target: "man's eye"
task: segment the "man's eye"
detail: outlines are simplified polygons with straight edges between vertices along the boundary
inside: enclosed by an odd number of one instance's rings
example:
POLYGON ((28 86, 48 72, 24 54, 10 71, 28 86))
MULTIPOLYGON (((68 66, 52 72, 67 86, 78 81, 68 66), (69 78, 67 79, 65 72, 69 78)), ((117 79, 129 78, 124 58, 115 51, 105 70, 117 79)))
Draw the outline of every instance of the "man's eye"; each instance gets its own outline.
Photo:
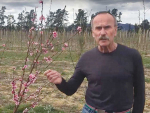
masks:
POLYGON ((96 27, 97 30, 101 30, 103 28, 101 27, 96 27))
POLYGON ((111 26, 106 26, 105 29, 109 29, 110 27, 111 26))

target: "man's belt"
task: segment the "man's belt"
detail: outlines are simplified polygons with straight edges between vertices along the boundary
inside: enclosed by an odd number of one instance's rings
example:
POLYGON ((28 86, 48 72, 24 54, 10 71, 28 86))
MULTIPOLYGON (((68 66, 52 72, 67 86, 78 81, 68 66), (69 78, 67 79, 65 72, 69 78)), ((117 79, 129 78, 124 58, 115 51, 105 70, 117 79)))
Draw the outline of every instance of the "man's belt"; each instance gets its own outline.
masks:
POLYGON ((96 113, 126 113, 130 111, 131 111, 131 109, 125 110, 127 111, 117 112, 107 111, 105 110, 97 109, 87 104, 86 104, 88 107, 96 111, 98 112, 96 113))

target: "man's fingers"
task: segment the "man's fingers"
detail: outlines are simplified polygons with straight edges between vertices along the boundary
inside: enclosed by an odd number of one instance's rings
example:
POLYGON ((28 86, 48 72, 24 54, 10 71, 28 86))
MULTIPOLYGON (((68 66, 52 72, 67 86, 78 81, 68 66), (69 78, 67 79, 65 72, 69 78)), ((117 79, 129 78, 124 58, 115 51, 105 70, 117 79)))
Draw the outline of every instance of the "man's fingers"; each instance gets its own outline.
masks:
POLYGON ((59 74, 57 73, 51 72, 47 74, 47 78, 50 80, 54 77, 59 77, 59 74))
POLYGON ((61 79, 61 74, 54 70, 50 70, 50 69, 46 71, 45 70, 44 74, 47 78, 49 81, 50 82, 56 84, 54 83, 58 84, 56 83, 60 84, 62 80, 61 79))
POLYGON ((50 79, 52 80, 48 80, 53 83, 57 78, 60 78, 57 76, 55 76, 50 79))
POLYGON ((60 75, 57 73, 48 73, 47 76, 51 77, 58 76, 60 75))
POLYGON ((46 74, 52 71, 53 70, 48 69, 50 70, 45 71, 44 74, 44 75, 48 75, 46 74))
POLYGON ((55 72, 50 72, 45 75, 47 76, 52 76, 50 77, 54 76, 57 76, 59 74, 55 72))
POLYGON ((55 75, 51 76, 49 76, 47 77, 49 81, 53 83, 55 80, 59 78, 59 76, 55 75))

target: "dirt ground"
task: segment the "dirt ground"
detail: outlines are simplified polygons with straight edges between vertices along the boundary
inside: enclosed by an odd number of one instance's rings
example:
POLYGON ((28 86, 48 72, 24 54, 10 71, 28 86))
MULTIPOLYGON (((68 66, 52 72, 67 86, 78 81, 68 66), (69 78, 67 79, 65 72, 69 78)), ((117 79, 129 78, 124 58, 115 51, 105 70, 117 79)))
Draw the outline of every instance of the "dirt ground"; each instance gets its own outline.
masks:
MULTIPOLYGON (((87 82, 85 79, 84 81, 78 90, 75 94, 71 96, 67 96, 64 94, 57 90, 56 86, 52 84, 47 81, 47 78, 42 75, 39 75, 37 80, 34 85, 33 84, 29 90, 30 92, 34 92, 38 86, 42 86, 42 92, 40 96, 42 99, 43 97, 42 101, 39 102, 39 105, 50 105, 54 107, 55 108, 63 110, 67 113, 80 113, 83 106, 85 102, 84 97, 86 89, 87 83, 87 82)), ((11 84, 10 84, 13 77, 12 78, 11 73, 6 73, 1 71, 0 75, 0 107, 7 105, 14 102, 12 100, 11 88, 11 84)), ((146 97, 145 108, 144 113, 150 113, 150 83, 145 83, 146 87, 146 97)), ((69 69, 71 70, 66 70, 66 74, 67 72, 71 74, 67 76, 64 76, 64 78, 68 79, 70 78, 72 74, 71 73, 73 73, 73 69, 69 69)), ((145 77, 150 78, 150 74, 148 69, 145 69, 145 77)), ((1 67, 1 70, 6 69, 6 67, 1 67)))

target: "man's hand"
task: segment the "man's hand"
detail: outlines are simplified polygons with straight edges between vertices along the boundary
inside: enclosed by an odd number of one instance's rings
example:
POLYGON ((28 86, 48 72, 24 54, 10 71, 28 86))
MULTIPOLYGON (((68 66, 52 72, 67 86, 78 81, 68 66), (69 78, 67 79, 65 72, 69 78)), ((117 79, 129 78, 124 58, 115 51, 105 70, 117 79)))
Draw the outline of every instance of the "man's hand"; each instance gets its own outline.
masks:
POLYGON ((48 77, 46 78, 52 83, 57 84, 61 84, 62 80, 61 74, 54 70, 50 70, 50 69, 46 71, 45 70, 44 75, 48 77))

